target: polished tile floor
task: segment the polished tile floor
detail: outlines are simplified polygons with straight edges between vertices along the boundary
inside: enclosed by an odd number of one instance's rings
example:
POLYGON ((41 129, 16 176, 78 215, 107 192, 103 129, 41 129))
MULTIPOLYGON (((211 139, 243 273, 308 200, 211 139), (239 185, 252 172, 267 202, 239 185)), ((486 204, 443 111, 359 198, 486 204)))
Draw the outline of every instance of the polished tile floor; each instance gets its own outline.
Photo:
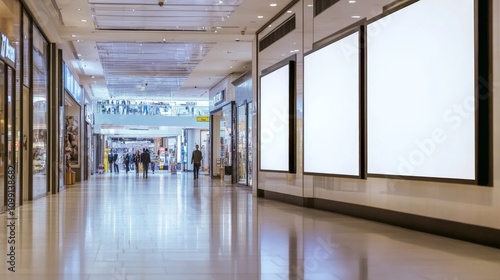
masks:
POLYGON ((227 185, 204 175, 194 182, 190 173, 173 175, 158 172, 147 179, 123 173, 95 175, 88 181, 74 185, 57 195, 50 195, 18 208, 15 235, 15 272, 8 271, 8 233, 6 214, 0 214, 0 254, 0 279, 73 280, 123 280, 127 279, 222 280, 336 279, 355 280, 361 279, 402 280, 425 279, 435 280, 500 279, 500 250, 312 209, 303 208, 253 197, 249 188, 227 185))

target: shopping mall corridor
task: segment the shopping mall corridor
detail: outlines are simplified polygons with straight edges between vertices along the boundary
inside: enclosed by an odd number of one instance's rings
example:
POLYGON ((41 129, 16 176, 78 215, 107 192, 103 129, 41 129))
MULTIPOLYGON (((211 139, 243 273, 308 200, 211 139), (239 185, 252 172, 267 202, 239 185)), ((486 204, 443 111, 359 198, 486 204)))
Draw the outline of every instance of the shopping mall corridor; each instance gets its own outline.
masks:
POLYGON ((0 215, 1 231, 0 279, 73 280, 110 280, 114 279, 179 280, 234 280, 314 279, 335 280, 391 279, 406 280, 427 279, 454 280, 471 279, 475 280, 500 279, 500 250, 317 210, 299 207, 254 197, 247 187, 225 184, 218 179, 211 180, 207 175, 195 181, 191 173, 172 174, 157 172, 146 179, 131 173, 93 175, 88 181, 71 186, 59 194, 42 198, 18 208, 15 236, 16 273, 8 271, 7 241, 6 214, 0 215))

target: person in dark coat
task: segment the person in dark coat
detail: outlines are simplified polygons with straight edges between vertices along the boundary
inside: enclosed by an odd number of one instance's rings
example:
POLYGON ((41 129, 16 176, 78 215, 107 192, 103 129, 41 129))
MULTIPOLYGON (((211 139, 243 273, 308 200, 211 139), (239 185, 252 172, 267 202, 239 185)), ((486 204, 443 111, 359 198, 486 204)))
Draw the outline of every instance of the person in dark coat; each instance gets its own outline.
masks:
POLYGON ((113 161, 114 169, 115 173, 119 173, 118 159, 118 155, 115 151, 115 154, 113 156, 113 161))
POLYGON ((108 155, 108 168, 110 173, 113 173, 113 154, 110 152, 108 155))
POLYGON ((143 149, 143 153, 141 155, 141 160, 143 167, 143 178, 147 178, 148 176, 149 163, 151 162, 150 154, 148 149, 143 149))
POLYGON ((200 150, 199 149, 199 145, 197 145, 195 146, 196 150, 192 152, 192 157, 191 162, 193 165, 194 179, 198 179, 199 171, 201 164, 202 158, 202 154, 200 150))
POLYGON ((126 153, 125 156, 125 160, 124 158, 126 172, 128 175, 128 173, 130 169, 130 157, 129 153, 126 153))

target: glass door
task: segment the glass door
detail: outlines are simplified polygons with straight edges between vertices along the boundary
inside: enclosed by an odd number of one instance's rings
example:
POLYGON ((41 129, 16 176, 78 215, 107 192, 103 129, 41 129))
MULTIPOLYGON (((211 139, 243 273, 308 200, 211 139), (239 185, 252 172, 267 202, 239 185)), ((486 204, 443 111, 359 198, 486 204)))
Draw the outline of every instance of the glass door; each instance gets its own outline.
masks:
POLYGON ((237 128, 238 128, 237 135, 237 176, 238 183, 246 185, 248 184, 247 179, 247 118, 247 114, 246 110, 247 108, 247 104, 242 104, 244 105, 239 106, 237 110, 238 119, 237 128))
POLYGON ((33 97, 32 104, 32 154, 30 155, 32 158, 32 194, 31 199, 35 199, 44 195, 48 192, 49 186, 47 182, 48 177, 47 170, 48 140, 47 136, 48 124, 48 109, 47 105, 48 97, 48 44, 36 26, 33 26, 33 67, 38 70, 33 72, 33 76, 32 93, 33 97))

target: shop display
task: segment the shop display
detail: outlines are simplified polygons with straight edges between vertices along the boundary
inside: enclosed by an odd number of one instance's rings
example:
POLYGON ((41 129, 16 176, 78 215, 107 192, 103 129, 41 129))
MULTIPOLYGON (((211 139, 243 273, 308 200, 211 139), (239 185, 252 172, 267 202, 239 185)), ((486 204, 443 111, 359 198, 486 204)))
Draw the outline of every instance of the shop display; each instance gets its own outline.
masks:
POLYGON ((66 116, 65 120, 66 122, 65 150, 65 153, 69 155, 70 165, 75 166, 79 166, 79 121, 78 116, 66 116))
POLYGON ((34 139, 33 148, 33 174, 45 174, 46 170, 46 143, 47 133, 45 129, 35 129, 33 135, 34 139))

